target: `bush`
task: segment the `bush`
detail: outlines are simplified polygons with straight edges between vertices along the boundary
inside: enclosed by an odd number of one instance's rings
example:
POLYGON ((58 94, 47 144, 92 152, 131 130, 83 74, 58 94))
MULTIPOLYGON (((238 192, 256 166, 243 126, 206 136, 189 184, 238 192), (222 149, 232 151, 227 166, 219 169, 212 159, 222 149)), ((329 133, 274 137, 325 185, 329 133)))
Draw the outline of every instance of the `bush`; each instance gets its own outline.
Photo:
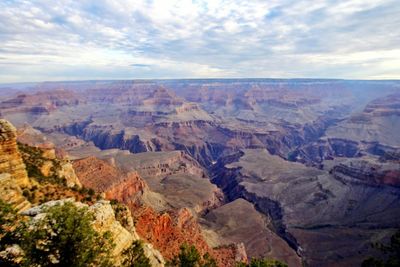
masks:
POLYGON ((273 259, 261 259, 253 258, 249 264, 246 264, 242 262, 236 264, 236 267, 287 267, 288 265, 277 260, 273 259))
MULTIPOLYGON (((17 242, 19 237, 18 232, 20 225, 20 219, 18 215, 12 206, 4 201, 0 200, 0 251, 2 251, 13 244, 17 242)), ((15 261, 16 257, 8 255, 0 255, 0 266, 14 267, 19 266, 18 261, 19 260, 15 261)))
POLYGON ((398 230, 391 238, 389 247, 381 244, 376 244, 376 246, 380 250, 385 254, 385 259, 376 259, 371 257, 366 260, 362 262, 362 267, 395 267, 400 266, 400 230, 398 230))
POLYGON ((180 248, 180 252, 178 256, 174 257, 172 261, 167 264, 168 266, 191 267, 216 267, 217 265, 215 259, 213 259, 207 252, 205 255, 201 256, 196 247, 192 245, 190 246, 186 244, 183 244, 180 248))
POLYGON ((10 204, 7 203, 0 199, 0 251, 2 250, 8 245, 12 244, 12 232, 16 226, 17 216, 17 214, 10 204))
POLYGON ((89 190, 88 188, 88 195, 90 196, 94 196, 95 192, 91 187, 89 190))
POLYGON ((142 243, 141 241, 135 240, 130 247, 123 251, 123 262, 122 262, 124 267, 151 267, 149 259, 145 256, 142 243))
POLYGON ((102 235, 99 234, 93 229, 91 224, 94 218, 87 208, 78 208, 73 204, 68 202, 64 204, 51 207, 46 210, 46 216, 24 231, 23 238, 21 245, 25 252, 26 256, 26 266, 74 266, 78 267, 89 266, 110 266, 110 252, 113 245, 109 233, 102 235))
POLYGON ((271 259, 252 259, 249 265, 249 267, 287 267, 288 265, 277 260, 271 259))
POLYGON ((189 246, 185 244, 185 245, 182 246, 180 250, 180 254, 178 256, 180 266, 186 266, 188 267, 193 266, 198 266, 198 264, 200 261, 200 255, 195 246, 189 246))

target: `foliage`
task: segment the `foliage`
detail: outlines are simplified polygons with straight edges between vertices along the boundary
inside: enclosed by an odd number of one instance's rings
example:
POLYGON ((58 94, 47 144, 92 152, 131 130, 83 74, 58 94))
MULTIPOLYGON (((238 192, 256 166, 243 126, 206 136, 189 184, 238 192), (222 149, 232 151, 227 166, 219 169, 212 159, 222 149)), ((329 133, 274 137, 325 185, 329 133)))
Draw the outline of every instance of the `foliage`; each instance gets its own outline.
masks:
POLYGON ((217 263, 215 259, 211 257, 212 256, 208 253, 207 252, 204 256, 203 254, 203 262, 202 267, 216 267, 217 265, 217 263))
POLYGON ((254 258, 249 262, 251 263, 247 264, 242 262, 236 264, 236 267, 287 267, 288 265, 284 263, 274 259, 266 259, 268 258, 262 259, 254 258))
POLYGON ((15 227, 16 227, 17 215, 16 211, 13 209, 11 205, 7 203, 0 199, 0 250, 3 250, 7 245, 12 244, 12 241, 13 237, 12 233, 15 227))
POLYGON ((199 253, 195 246, 189 246, 185 244, 180 248, 180 253, 178 256, 180 266, 185 266, 189 267, 190 266, 197 266, 200 261, 201 258, 199 253))
MULTIPOLYGON (((17 213, 11 205, 1 200, 0 201, 0 251, 4 250, 8 247, 18 242, 20 238, 19 231, 23 224, 17 213)), ((11 257, 3 254, 0 258, 0 266, 5 266, 10 267, 19 266, 20 264, 18 262, 23 259, 12 255, 11 257)))
POLYGON ((122 262, 124 267, 151 267, 149 259, 145 256, 143 248, 143 245, 141 241, 135 240, 130 247, 123 251, 123 262, 122 262))
POLYGON ((168 266, 191 267, 216 267, 217 265, 215 259, 213 259, 207 252, 205 255, 201 256, 196 247, 192 245, 190 246, 186 244, 183 244, 180 248, 180 252, 172 261, 168 263, 168 266))
POLYGON ((62 205, 58 205, 51 207, 46 210, 46 216, 38 221, 24 232, 23 241, 21 245, 26 254, 26 266, 74 266, 78 267, 83 266, 110 266, 110 253, 112 246, 112 241, 108 233, 101 235, 96 232, 92 227, 93 215, 89 212, 87 208, 78 208, 73 204, 68 202, 62 205))
POLYGON ((378 243, 377 247, 386 255, 385 259, 376 259, 371 257, 366 260, 362 263, 362 267, 396 267, 400 266, 400 230, 398 230, 391 238, 390 245, 388 246, 383 245, 378 243))
POLYGON ((116 220, 121 223, 122 226, 128 229, 130 227, 130 223, 128 219, 130 216, 131 218, 130 213, 128 207, 125 205, 117 202, 113 202, 117 204, 112 204, 112 207, 114 211, 116 220))
POLYGON ((252 259, 249 265, 249 267, 287 267, 288 265, 277 260, 271 259, 252 259))
POLYGON ((22 143, 18 143, 18 148, 21 153, 22 158, 26 167, 27 172, 29 177, 34 179, 40 183, 49 183, 61 185, 66 187, 66 179, 57 175, 55 172, 61 168, 61 163, 59 160, 46 158, 43 155, 43 151, 39 148, 33 147, 22 143), (46 176, 41 172, 40 167, 47 161, 51 161, 53 167, 51 169, 51 174, 48 176, 46 176))

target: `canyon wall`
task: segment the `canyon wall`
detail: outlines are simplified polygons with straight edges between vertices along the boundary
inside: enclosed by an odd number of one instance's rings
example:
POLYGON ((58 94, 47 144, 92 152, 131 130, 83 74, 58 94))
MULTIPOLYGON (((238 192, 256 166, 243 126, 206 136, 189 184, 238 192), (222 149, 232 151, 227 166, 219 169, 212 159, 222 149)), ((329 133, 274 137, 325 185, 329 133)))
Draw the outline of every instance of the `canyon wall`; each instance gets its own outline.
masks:
POLYGON ((0 173, 9 173, 13 178, 16 184, 22 187, 29 187, 30 185, 25 165, 18 150, 17 143, 17 139, 16 130, 14 126, 10 123, 4 119, 0 119, 0 173))

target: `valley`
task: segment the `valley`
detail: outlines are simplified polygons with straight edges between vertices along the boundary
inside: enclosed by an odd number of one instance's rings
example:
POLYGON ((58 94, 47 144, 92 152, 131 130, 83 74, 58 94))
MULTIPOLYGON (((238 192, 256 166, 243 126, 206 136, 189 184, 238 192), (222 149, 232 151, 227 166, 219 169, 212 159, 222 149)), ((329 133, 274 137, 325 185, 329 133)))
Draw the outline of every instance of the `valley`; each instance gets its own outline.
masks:
MULTIPOLYGON (((43 149, 53 149, 58 158, 70 161, 79 183, 110 200, 116 200, 126 205, 134 220, 137 234, 161 253, 165 259, 170 259, 179 249, 179 245, 184 242, 194 243, 201 252, 208 252, 216 258, 220 266, 234 266, 234 261, 256 257, 276 258, 292 266, 359 266, 366 257, 380 253, 370 246, 376 242, 386 242, 400 225, 400 81, 368 81, 301 79, 197 79, 191 80, 158 80, 49 82, 32 84, 21 93, 16 89, 0 94, 0 116, 16 126, 18 142, 43 149)), ((18 167, 15 171, 19 180, 27 179, 18 167)))

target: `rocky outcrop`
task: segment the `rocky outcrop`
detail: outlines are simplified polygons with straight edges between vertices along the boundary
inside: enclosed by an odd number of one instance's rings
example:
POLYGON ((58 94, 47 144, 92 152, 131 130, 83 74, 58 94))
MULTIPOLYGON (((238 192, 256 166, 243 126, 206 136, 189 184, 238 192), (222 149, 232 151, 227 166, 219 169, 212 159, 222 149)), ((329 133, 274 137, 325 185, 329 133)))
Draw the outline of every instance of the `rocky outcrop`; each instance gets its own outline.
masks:
POLYGON ((330 171, 336 179, 338 179, 346 183, 364 184, 368 185, 373 186, 385 185, 400 186, 400 167, 398 164, 377 162, 372 159, 350 159, 346 161, 334 166, 330 171))
POLYGON ((73 166, 80 180, 85 187, 94 189, 96 192, 105 193, 108 199, 115 199, 123 203, 136 202, 140 196, 142 196, 147 187, 147 186, 137 173, 133 172, 125 173, 119 170, 115 167, 104 161, 93 157, 89 157, 84 159, 74 161, 73 166))
POLYGON ((360 143, 355 141, 337 138, 330 138, 326 139, 321 139, 317 141, 309 143, 291 152, 288 157, 289 160, 294 161, 300 162, 310 166, 313 166, 322 168, 324 160, 331 160, 336 157, 346 157, 350 158, 357 157, 361 157, 363 154, 363 145, 360 143))
POLYGON ((130 160, 125 164, 120 164, 121 168, 130 170, 129 166, 137 171, 140 175, 144 177, 151 176, 163 176, 175 174, 179 173, 184 174, 188 174, 195 175, 200 177, 204 177, 206 175, 203 168, 191 157, 183 151, 172 151, 168 152, 162 152, 152 153, 152 152, 136 154, 132 154, 126 158, 130 160))
POLYGON ((86 123, 76 123, 67 126, 63 126, 61 130, 68 134, 77 136, 87 141, 91 141, 98 147, 102 149, 106 149, 117 148, 130 151, 134 153, 144 152, 151 151, 159 151, 159 145, 162 141, 152 138, 144 140, 142 136, 135 134, 125 134, 125 131, 122 129, 115 128, 111 125, 97 125, 86 123))
POLYGON ((68 161, 64 161, 60 164, 60 168, 56 170, 56 175, 60 177, 64 177, 66 182, 66 185, 69 187, 74 187, 74 186, 78 187, 78 188, 82 186, 82 185, 74 171, 72 163, 68 161))
MULTIPOLYGON (((71 202, 80 207, 88 207, 90 212, 93 212, 95 218, 93 222, 93 226, 95 230, 101 233, 110 232, 115 245, 112 252, 116 265, 120 261, 122 252, 131 245, 133 241, 140 239, 134 228, 129 231, 126 229, 116 220, 113 208, 108 201, 99 201, 89 207, 87 205, 80 202, 76 202, 72 199, 62 199, 64 200, 51 201, 35 207, 23 212, 22 214, 33 217, 34 220, 40 220, 45 212, 45 208, 51 207, 57 205, 62 205, 66 202, 71 202)), ((150 259, 152 266, 159 267, 164 266, 165 262, 161 254, 149 244, 145 244, 143 248, 146 256, 150 259)))
POLYGON ((59 89, 55 89, 50 91, 42 91, 30 94, 21 94, 14 98, 4 101, 0 103, 0 108, 4 114, 9 114, 21 112, 25 112, 29 113, 33 115, 46 115, 52 112, 58 108, 62 106, 68 105, 69 106, 78 104, 82 102, 77 95, 70 91, 66 90, 59 89))
POLYGON ((29 181, 25 166, 22 159, 17 146, 17 141, 16 130, 13 125, 4 119, 0 119, 0 173, 9 173, 13 179, 16 184, 21 187, 30 187, 30 181, 29 181))
POLYGON ((16 183, 14 179, 10 174, 6 173, 1 173, 0 176, 0 199, 10 204, 18 211, 22 211, 27 209, 31 207, 31 203, 23 196, 23 191, 22 191, 20 186, 16 183))
POLYGON ((93 211, 96 220, 92 223, 95 230, 101 233, 110 232, 113 240, 115 244, 113 251, 114 256, 121 255, 123 251, 131 245, 134 240, 138 240, 140 238, 135 231, 128 232, 116 219, 113 209, 108 201, 97 201, 94 205, 90 206, 89 210, 93 211))
POLYGON ((231 266, 237 266, 238 263, 248 263, 249 259, 248 259, 245 247, 243 243, 238 243, 240 244, 233 244, 221 246, 214 249, 216 256, 216 260, 218 264, 218 266, 222 266, 226 267, 231 266))
POLYGON ((179 253, 179 248, 183 243, 194 244, 201 254, 208 252, 210 255, 214 256, 214 252, 205 241, 203 237, 200 229, 195 219, 189 210, 185 209, 182 209, 177 212, 171 212, 159 214, 150 208, 146 207, 133 210, 133 215, 136 220, 136 230, 141 237, 150 243, 163 254, 166 259, 171 259, 179 253))
POLYGON ((64 185, 68 187, 81 187, 81 184, 74 171, 71 163, 68 159, 58 158, 53 144, 49 143, 32 146, 20 143, 19 146, 19 150, 26 167, 29 176, 37 182, 44 183, 55 183, 64 185))

